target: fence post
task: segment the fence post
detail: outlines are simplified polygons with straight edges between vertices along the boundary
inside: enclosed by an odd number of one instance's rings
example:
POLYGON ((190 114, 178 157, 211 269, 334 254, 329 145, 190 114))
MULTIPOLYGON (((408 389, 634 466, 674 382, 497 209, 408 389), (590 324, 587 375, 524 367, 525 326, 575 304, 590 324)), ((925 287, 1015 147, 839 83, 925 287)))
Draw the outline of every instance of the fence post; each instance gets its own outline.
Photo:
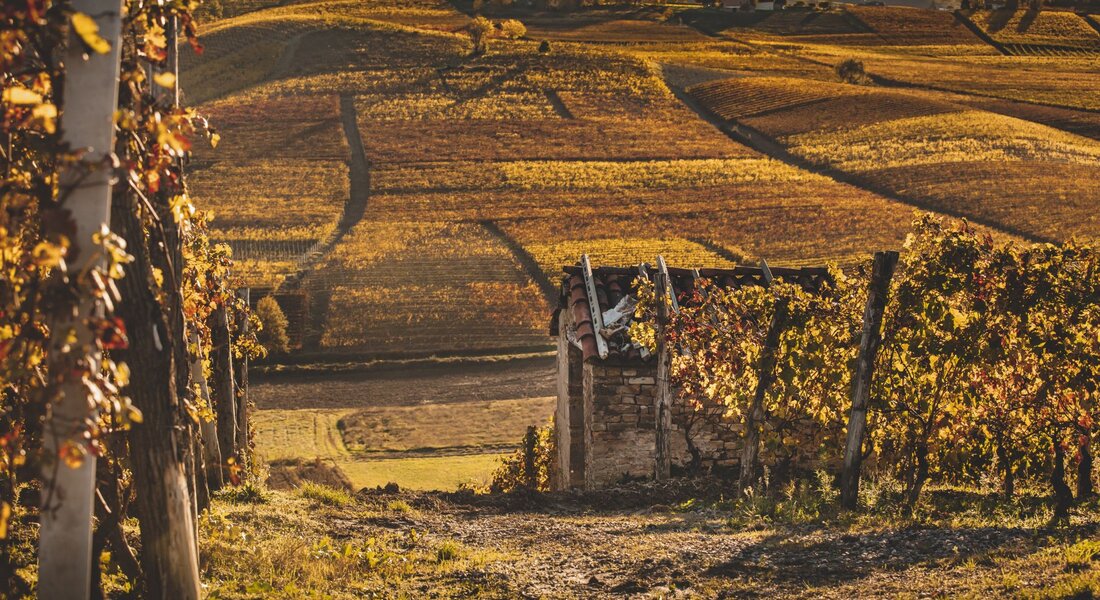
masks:
POLYGON ((666 338, 669 315, 669 293, 670 281, 666 270, 660 268, 655 276, 657 365, 657 386, 655 402, 655 427, 656 431, 655 450, 655 480, 664 481, 669 480, 671 467, 670 444, 671 418, 670 353, 666 338))
POLYGON ((223 304, 212 313, 209 322, 212 343, 211 360, 211 367, 214 407, 217 424, 218 441, 223 461, 227 461, 232 458, 238 461, 240 452, 237 447, 237 398, 234 380, 231 333, 229 327, 228 312, 223 304))
MULTIPOLYGON (((250 434, 248 384, 249 358, 245 355, 237 359, 233 364, 235 373, 236 389, 237 427, 237 446, 241 468, 247 469, 251 468, 250 434)), ((246 335, 250 333, 250 324, 247 318, 241 315, 239 327, 241 335, 246 335)), ((250 302, 250 288, 244 288, 238 292, 247 306, 250 302)))
POLYGON ((755 483, 756 471, 760 442, 760 429, 764 420, 764 402, 767 391, 775 379, 776 355, 782 330, 788 318, 788 302, 786 298, 777 298, 773 313, 766 335, 765 343, 758 367, 758 381, 751 406, 746 418, 738 488, 738 493, 743 494, 755 483))
POLYGON ((851 390, 852 403, 847 432, 847 439, 841 481, 841 504, 844 508, 855 509, 858 504, 858 493, 862 456, 862 449, 866 426, 867 407, 875 360, 881 341, 881 326, 888 297, 890 284, 899 256, 897 252, 876 252, 874 261, 863 320, 863 328, 857 363, 851 390))

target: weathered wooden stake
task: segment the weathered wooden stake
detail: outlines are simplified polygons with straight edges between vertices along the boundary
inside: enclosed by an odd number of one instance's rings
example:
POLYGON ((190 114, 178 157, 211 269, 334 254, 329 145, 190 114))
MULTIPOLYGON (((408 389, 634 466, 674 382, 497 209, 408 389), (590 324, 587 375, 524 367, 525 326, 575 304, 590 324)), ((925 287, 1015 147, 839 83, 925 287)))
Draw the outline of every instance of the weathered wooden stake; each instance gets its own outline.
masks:
POLYGON ((851 388, 852 406, 850 413, 841 482, 841 506, 854 510, 858 504, 858 493, 862 456, 862 449, 866 426, 867 407, 875 360, 881 340, 881 326, 884 312, 887 302, 890 284, 899 256, 897 252, 876 252, 863 321, 863 328, 856 368, 851 388))
MULTIPOLYGON (((247 356, 243 356, 234 361, 237 403, 237 447, 239 455, 240 466, 245 469, 250 468, 252 458, 250 452, 250 435, 248 385, 248 376, 249 362, 247 356)), ((240 334, 246 336, 249 332, 249 322, 245 319, 241 319, 240 326, 240 334)), ((247 306, 250 300, 250 288, 243 288, 239 293, 247 306)))
POLYGON ((756 471, 760 442, 760 430, 765 419, 764 402, 768 390, 775 379, 776 355, 779 339, 788 317, 788 302, 784 297, 776 300, 772 318, 765 337, 765 343, 758 367, 758 382, 752 403, 745 422, 738 488, 738 493, 743 494, 755 484, 756 471))
MULTIPOLYGON (((102 253, 97 252, 93 239, 110 221, 111 193, 111 169, 104 163, 114 147, 113 117, 118 101, 122 1, 118 0, 73 0, 72 9, 93 17, 101 35, 111 46, 105 54, 93 54, 85 61, 83 42, 72 32, 64 56, 65 72, 61 124, 62 141, 75 149, 86 148, 84 163, 92 168, 87 172, 79 165, 64 171, 60 178, 65 208, 70 211, 75 226, 74 255, 68 264, 73 275, 104 264, 102 253)), ((43 443, 47 457, 42 476, 39 552, 38 597, 46 600, 87 598, 90 590, 92 559, 92 523, 96 460, 90 455, 75 469, 62 463, 58 457, 66 444, 86 445, 80 433, 88 414, 87 391, 81 381, 72 381, 66 372, 53 374, 66 379, 48 410, 43 443)), ((75 352, 91 347, 94 336, 83 321, 95 307, 89 302, 70 320, 52 324, 51 355, 60 352, 70 329, 76 334, 75 352)), ((98 368, 101 356, 90 356, 92 371, 98 368)))
MULTIPOLYGON (((199 429, 202 442, 202 454, 201 458, 206 476, 206 484, 211 495, 221 489, 224 483, 223 470, 223 456, 218 435, 218 424, 216 420, 210 420, 202 419, 199 425, 199 429)), ((209 406, 213 406, 207 379, 203 370, 201 357, 194 357, 190 364, 191 381, 197 383, 202 400, 209 406)), ((197 334, 191 333, 191 344, 198 347, 200 342, 197 334)))
POLYGON ((671 390, 669 373, 670 367, 670 353, 666 339, 667 328, 669 317, 669 308, 668 296, 670 283, 667 271, 661 269, 655 275, 656 323, 657 357, 657 392, 655 400, 655 422, 656 432, 655 455, 655 480, 664 481, 670 478, 671 462, 670 438, 671 428, 671 390))
POLYGON ((217 424, 218 443, 224 462, 230 458, 239 459, 237 447, 237 398, 234 377, 231 336, 229 326, 228 313, 224 306, 219 306, 210 317, 210 326, 212 341, 211 361, 212 373, 212 394, 217 424))

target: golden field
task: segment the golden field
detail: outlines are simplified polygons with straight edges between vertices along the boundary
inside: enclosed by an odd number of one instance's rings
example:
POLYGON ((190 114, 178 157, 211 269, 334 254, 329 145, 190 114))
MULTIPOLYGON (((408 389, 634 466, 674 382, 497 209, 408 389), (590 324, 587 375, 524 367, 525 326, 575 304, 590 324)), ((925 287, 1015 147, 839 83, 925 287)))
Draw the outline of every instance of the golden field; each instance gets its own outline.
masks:
POLYGON ((789 151, 811 163, 855 175, 890 193, 1011 231, 1043 239, 1058 239, 1072 235, 1093 239, 1100 234, 1100 221, 1095 214, 1095 201, 1100 195, 1100 142, 1040 124, 930 98, 927 94, 877 90, 863 86, 829 85, 791 80, 760 78, 748 87, 738 80, 712 82, 692 88, 694 96, 724 118, 735 120, 774 138, 789 151), (774 99, 761 103, 760 98, 791 98, 788 108, 776 108, 774 99), (856 90, 857 100, 850 102, 850 88, 856 90))
MULTIPOLYGON (((1098 166, 1100 67, 1096 56, 1002 56, 948 12, 864 6, 754 14, 709 11, 695 7, 601 7, 562 14, 517 7, 485 7, 493 19, 516 18, 527 24, 527 38, 509 41, 494 33, 484 54, 476 57, 463 29, 473 6, 428 0, 335 0, 274 3, 225 1, 221 18, 203 24, 205 53, 183 52, 185 100, 209 117, 222 143, 196 152, 189 184, 199 206, 215 212, 214 233, 235 250, 238 272, 248 285, 302 295, 309 309, 289 314, 300 328, 303 360, 333 361, 431 357, 442 361, 546 351, 551 341, 545 330, 562 268, 587 253, 595 265, 634 265, 662 255, 674 266, 724 266, 766 258, 773 265, 853 264, 902 243, 917 207, 972 217, 999 238, 1097 236, 1098 166), (684 92, 722 125, 748 126, 794 157, 773 157, 737 141, 685 99, 684 92), (856 86, 839 82, 833 66, 847 58, 859 59, 878 84, 856 86)), ((357 485, 379 485, 396 478, 403 486, 453 489, 462 483, 483 483, 501 451, 549 413, 553 381, 541 381, 537 399, 487 391, 483 373, 429 385, 418 379, 382 385, 373 375, 345 385, 285 386, 283 403, 265 403, 277 384, 258 387, 257 442, 268 460, 322 458, 336 465, 357 485), (490 438, 471 434, 487 414, 502 425, 490 438), (473 403, 434 406, 457 393, 473 403)), ((1004 45, 1083 48, 1090 35, 1068 27, 1066 17, 1043 14, 1019 40, 995 31, 1004 45)))
MULTIPOLYGON (((950 13, 875 7, 749 15, 688 8, 603 8, 562 15, 495 6, 493 18, 519 18, 529 25, 526 39, 491 38, 487 54, 474 57, 462 28, 469 18, 449 3, 335 0, 234 11, 208 25, 207 52, 185 60, 184 82, 223 137, 219 148, 198 153, 192 185, 200 204, 216 212, 215 229, 244 258, 245 279, 262 286, 292 275, 306 294, 319 294, 307 326, 312 351, 337 353, 466 352, 544 344, 547 282, 554 286, 561 266, 588 252, 598 264, 651 262, 659 252, 677 264, 710 266, 763 256, 776 263, 854 262, 901 241, 916 203, 1039 237, 1090 235, 1094 228, 1084 210, 1094 197, 1095 143, 1058 128, 1084 125, 1100 87, 1094 58, 999 56, 950 13), (669 91, 665 78, 690 81, 729 80, 692 87, 692 94, 719 117, 751 125, 809 163, 856 175, 873 186, 864 190, 768 157, 728 137, 669 91), (366 165, 366 210, 345 214, 351 193, 349 118, 359 132, 366 165), (831 66, 848 57, 859 58, 873 75, 919 87, 905 90, 841 84, 831 66), (1020 101, 1054 104, 1039 122, 1027 121, 1020 101), (319 259, 304 262, 305 250, 326 239, 334 242, 319 259), (982 97, 1000 97, 995 113, 982 109, 982 97), (1020 214, 1040 208, 1040 214, 1021 223, 1020 214)), ((1034 36, 1078 38, 1057 24, 1063 16, 1044 16, 1032 24, 1034 36)))

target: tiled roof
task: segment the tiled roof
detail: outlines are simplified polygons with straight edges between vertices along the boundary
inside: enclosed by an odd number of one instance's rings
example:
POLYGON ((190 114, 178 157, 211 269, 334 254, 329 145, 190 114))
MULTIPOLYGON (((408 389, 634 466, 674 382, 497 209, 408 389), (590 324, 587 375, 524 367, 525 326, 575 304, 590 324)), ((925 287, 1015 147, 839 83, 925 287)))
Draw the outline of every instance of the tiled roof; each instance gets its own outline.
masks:
MULTIPOLYGON (((592 269, 597 305, 605 320, 603 335, 608 347, 608 359, 631 361, 647 361, 652 357, 630 341, 622 324, 630 319, 618 320, 619 326, 606 322, 616 315, 613 309, 632 309, 637 279, 643 272, 651 280, 657 269, 645 265, 638 267, 597 267, 592 269)), ((550 335, 558 336, 558 321, 561 310, 570 310, 575 326, 569 338, 580 346, 585 361, 600 357, 596 336, 601 334, 595 330, 591 311, 592 299, 587 292, 582 266, 565 266, 559 303, 551 322, 550 335)), ((720 287, 736 289, 747 285, 766 285, 763 267, 739 266, 727 269, 709 268, 696 270, 668 267, 669 279, 678 299, 691 298, 695 287, 696 275, 720 287)), ((817 290, 828 277, 827 269, 818 267, 788 268, 772 267, 769 272, 776 278, 791 283, 796 283, 808 290, 817 290)))

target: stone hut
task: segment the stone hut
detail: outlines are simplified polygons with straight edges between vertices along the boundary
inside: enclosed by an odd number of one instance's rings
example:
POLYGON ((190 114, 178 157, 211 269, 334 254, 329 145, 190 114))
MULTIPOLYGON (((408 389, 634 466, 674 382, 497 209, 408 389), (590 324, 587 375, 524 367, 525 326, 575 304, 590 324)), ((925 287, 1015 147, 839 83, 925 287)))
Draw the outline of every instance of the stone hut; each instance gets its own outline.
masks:
MULTIPOLYGON (((554 481, 557 488, 599 489, 627 479, 653 478, 655 467, 656 437, 657 359, 632 341, 626 333, 633 315, 638 277, 651 279, 656 271, 647 265, 636 267, 591 267, 584 256, 580 264, 564 268, 559 301, 551 320, 549 333, 557 338, 557 366, 558 398, 554 418, 558 458, 554 481)), ((699 465, 709 469, 734 468, 740 461, 740 433, 711 419, 700 419, 700 413, 679 399, 673 390, 671 445, 673 470, 690 464, 689 437, 699 456, 699 465)), ((697 281, 703 278, 720 287, 737 288, 748 285, 764 285, 774 276, 815 290, 828 275, 825 268, 772 269, 765 267, 741 266, 725 269, 666 268, 674 297, 684 301, 692 296, 697 281)))

